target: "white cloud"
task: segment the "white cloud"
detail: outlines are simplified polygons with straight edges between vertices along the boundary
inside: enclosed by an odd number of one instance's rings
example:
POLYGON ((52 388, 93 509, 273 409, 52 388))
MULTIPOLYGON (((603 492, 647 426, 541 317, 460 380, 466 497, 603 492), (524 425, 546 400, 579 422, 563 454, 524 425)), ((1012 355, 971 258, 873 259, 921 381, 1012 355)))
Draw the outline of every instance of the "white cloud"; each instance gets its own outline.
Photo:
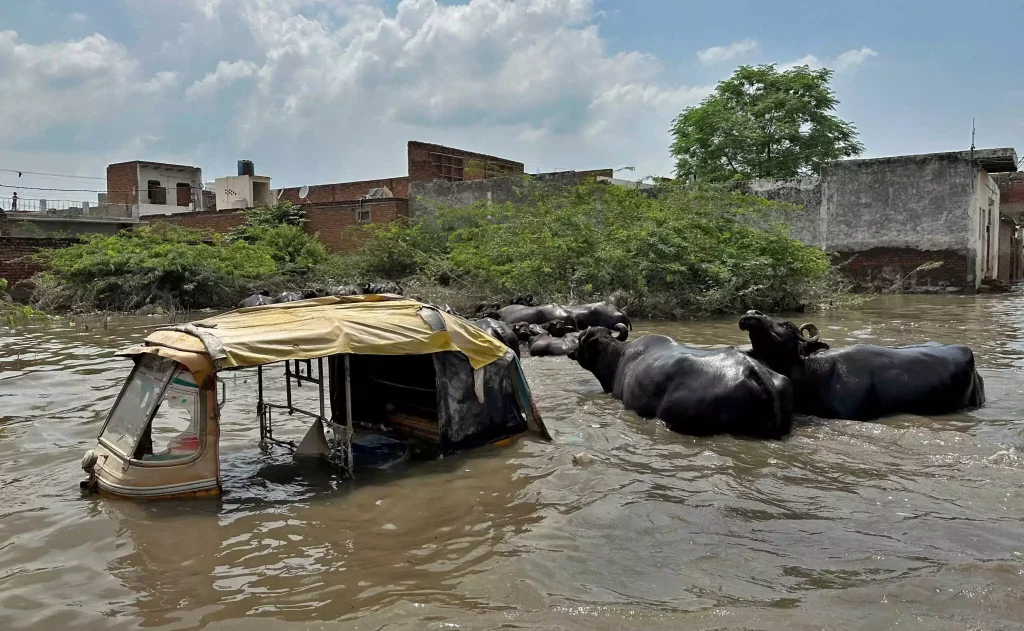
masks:
POLYGON ((185 94, 187 98, 193 99, 214 94, 221 89, 230 85, 242 79, 252 77, 259 68, 256 64, 243 60, 231 62, 220 61, 214 72, 209 73, 186 89, 185 94))
MULTIPOLYGON (((215 5, 222 25, 229 12, 244 24, 251 39, 245 54, 260 67, 238 67, 239 74, 254 79, 247 115, 236 117, 239 138, 252 138, 257 130, 324 142, 351 143, 364 133, 367 142, 383 133, 421 138, 425 129, 443 142, 458 135, 458 130, 474 130, 473 138, 491 137, 507 147, 508 137, 537 147, 564 145, 569 137, 585 139, 574 150, 585 153, 587 142, 611 153, 621 140, 592 133, 596 129, 623 129, 628 122, 650 126, 655 145, 644 150, 667 156, 667 125, 680 109, 698 101, 710 88, 664 83, 659 59, 637 51, 609 52, 595 24, 593 0, 475 0, 463 5, 442 5, 434 0, 404 0, 389 14, 374 2, 331 2, 326 13, 321 2, 295 0, 284 2, 222 0, 215 5)), ((226 68, 221 67, 188 89, 191 96, 219 87, 226 68)), ((499 150, 481 142, 479 150, 499 150)), ((518 149, 501 149, 516 158, 518 149)))
POLYGON ((832 60, 821 60, 816 56, 810 54, 790 62, 779 64, 779 70, 788 70, 800 66, 809 66, 812 70, 824 67, 829 68, 837 72, 849 71, 861 65, 870 58, 878 56, 877 52, 867 47, 863 47, 859 49, 853 49, 842 53, 832 60))
POLYGON ((877 52, 867 47, 863 47, 859 49, 849 50, 839 55, 835 60, 832 65, 835 70, 839 72, 857 67, 863 63, 869 58, 878 56, 877 52))
POLYGON ((16 140, 30 137, 56 125, 79 126, 102 120, 111 120, 135 96, 154 95, 175 85, 178 77, 175 72, 160 72, 148 77, 140 71, 139 64, 123 46, 97 33, 81 39, 35 45, 20 41, 16 31, 0 31, 0 85, 4 86, 3 92, 4 114, 0 119, 0 136, 16 140))
POLYGON ((702 64, 709 65, 724 62, 745 55, 758 49, 759 43, 753 39, 749 38, 741 41, 737 41, 725 46, 715 46, 701 50, 696 54, 702 64))
MULTIPOLYGON (((531 168, 589 168, 621 163, 649 164, 651 172, 669 171, 667 127, 678 111, 702 98, 711 88, 670 81, 658 57, 641 51, 610 50, 598 27, 594 0, 468 0, 462 5, 431 0, 402 0, 391 10, 378 0, 192 0, 185 15, 170 1, 127 0, 128 8, 140 17, 132 51, 97 34, 88 44, 101 53, 87 82, 65 95, 33 75, 31 67, 6 64, 5 42, 0 39, 0 83, 10 73, 26 84, 17 94, 40 92, 41 114, 27 106, 0 120, 0 134, 8 125, 24 138, 68 122, 86 129, 91 120, 117 118, 118 140, 148 134, 161 137, 125 159, 145 158, 157 152, 190 151, 213 176, 241 154, 258 161, 282 184, 301 177, 301 183, 398 175, 404 170, 404 142, 413 139, 449 144, 523 160, 531 168), (168 71, 143 70, 164 63, 168 71), (150 99, 141 108, 132 98, 150 99), (96 99, 81 108, 80 99, 96 99), (182 87, 181 76, 193 78, 182 87)), ((38 57, 51 47, 64 54, 82 41, 35 46, 18 43, 38 57)))
POLYGON ((80 12, 74 12, 68 15, 68 19, 73 22, 84 22, 89 19, 87 14, 80 12))

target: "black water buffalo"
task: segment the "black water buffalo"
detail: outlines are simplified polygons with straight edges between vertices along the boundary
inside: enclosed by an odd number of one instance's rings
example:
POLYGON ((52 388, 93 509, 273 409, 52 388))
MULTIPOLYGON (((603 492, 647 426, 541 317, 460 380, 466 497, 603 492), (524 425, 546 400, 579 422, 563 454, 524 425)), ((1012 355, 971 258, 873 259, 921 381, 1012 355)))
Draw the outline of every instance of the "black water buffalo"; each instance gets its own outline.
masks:
POLYGON ((312 290, 305 290, 301 292, 285 292, 277 296, 274 300, 275 303, 283 303, 311 299, 317 297, 317 292, 312 290))
POLYGON ((509 304, 513 304, 525 306, 535 306, 535 300, 533 294, 526 294, 524 295, 517 295, 511 300, 509 304))
POLYGON ((579 340, 579 334, 572 332, 560 337, 556 337, 546 332, 540 334, 529 338, 527 343, 530 356, 538 357, 547 356, 565 356, 569 354, 577 347, 579 340))
POLYGON ((822 417, 856 420, 869 420, 900 413, 934 415, 983 406, 985 399, 983 378, 976 372, 972 350, 966 346, 931 343, 910 346, 892 347, 858 344, 834 350, 819 340, 817 328, 810 323, 798 328, 790 322, 776 322, 759 311, 748 311, 739 321, 740 328, 748 332, 751 343, 749 355, 773 370, 788 377, 793 386, 795 412, 822 417))
POLYGON ((519 339, 511 326, 504 322, 490 318, 470 320, 471 323, 499 341, 503 343, 515 352, 516 356, 520 356, 520 344, 519 339))
POLYGON ((357 285, 359 284, 350 284, 334 287, 329 290, 329 294, 335 296, 355 296, 362 295, 369 292, 364 291, 368 284, 357 285))
POLYGON ((578 333, 568 331, 562 321, 555 321, 541 325, 531 324, 524 322, 519 322, 511 328, 521 342, 525 343, 531 356, 566 356, 577 346, 579 337, 578 333))
POLYGON ((565 308, 555 304, 548 304, 536 306, 517 305, 512 304, 495 311, 486 312, 486 316, 511 324, 522 322, 539 325, 558 320, 575 325, 575 319, 565 308))
POLYGON ((390 281, 383 283, 365 283, 351 284, 334 287, 329 290, 329 295, 338 296, 352 296, 372 294, 390 294, 403 295, 404 291, 400 284, 394 281, 390 281))
POLYGON ((238 303, 237 308, 243 308, 260 306, 273 304, 274 300, 270 296, 270 292, 264 289, 242 300, 238 303))
POLYGON ((580 330, 590 327, 601 327, 612 329, 619 323, 625 324, 629 330, 633 330, 629 317, 609 302, 595 303, 565 307, 567 311, 575 317, 577 325, 580 330))
POLYGON ((604 391, 623 402, 624 407, 646 418, 660 418, 671 430, 690 435, 732 434, 763 438, 781 438, 791 431, 793 392, 789 380, 734 348, 709 351, 686 347, 665 336, 651 335, 626 343, 627 326, 622 322, 615 327, 615 333, 604 327, 589 328, 580 335, 578 346, 568 355, 598 378, 604 391))
POLYGON ((388 281, 383 283, 366 283, 364 294, 387 294, 404 295, 404 290, 396 281, 388 281))

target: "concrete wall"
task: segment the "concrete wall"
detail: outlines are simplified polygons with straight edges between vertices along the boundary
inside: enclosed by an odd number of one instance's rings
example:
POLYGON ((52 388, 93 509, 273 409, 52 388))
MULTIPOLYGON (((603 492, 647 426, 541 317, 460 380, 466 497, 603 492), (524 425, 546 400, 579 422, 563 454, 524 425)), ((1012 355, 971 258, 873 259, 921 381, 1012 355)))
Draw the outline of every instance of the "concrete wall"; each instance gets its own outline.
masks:
POLYGON ((222 209, 241 209, 250 208, 262 204, 268 205, 275 203, 276 199, 270 192, 270 178, 265 176, 252 176, 244 175, 216 178, 214 186, 216 200, 215 207, 222 209))
POLYGON ((784 221, 789 227, 789 236, 806 244, 821 247, 825 240, 825 236, 822 231, 821 218, 823 188, 822 181, 816 177, 788 180, 753 180, 742 187, 745 193, 757 195, 770 200, 792 205, 795 209, 781 214, 775 218, 784 221))
POLYGON ((185 212, 202 209, 202 197, 201 193, 202 175, 200 169, 142 163, 138 165, 139 199, 139 216, 172 212, 185 212), (158 181, 166 191, 164 204, 160 204, 151 198, 148 188, 149 181, 158 181), (188 185, 187 197, 179 198, 178 183, 188 185))
POLYGON ((452 182, 444 180, 429 180, 412 182, 409 187, 409 211, 411 216, 415 216, 434 213, 441 206, 463 207, 470 206, 478 202, 499 203, 519 201, 526 183, 523 176, 517 177, 500 177, 481 180, 452 182))
POLYGON ((998 270, 997 279, 1004 283, 1016 282, 1015 271, 1016 257, 1014 251, 1014 247, 1016 240, 1016 225, 1013 220, 1005 216, 1001 216, 999 224, 998 253, 998 270))
POLYGON ((515 202, 523 199, 523 192, 528 183, 532 180, 560 186, 574 186, 603 177, 611 177, 612 169, 586 171, 567 171, 530 175, 525 174, 464 181, 428 180, 414 181, 409 184, 409 200, 410 216, 416 216, 431 213, 441 206, 464 207, 480 202, 496 203, 515 202))
POLYGON ((38 238, 43 237, 75 237, 86 234, 114 234, 123 229, 131 228, 137 224, 136 220, 128 218, 113 218, 74 216, 64 216, 34 213, 9 213, 0 213, 0 235, 38 238))
POLYGON ((744 185, 745 192, 803 207, 802 211, 786 213, 790 236, 831 253, 862 289, 920 291, 975 291, 984 278, 999 274, 999 192, 994 179, 965 157, 957 154, 934 154, 838 162, 822 172, 822 176, 786 181, 754 181, 744 185), (937 268, 917 269, 930 263, 942 263, 937 268))
POLYGON ((978 171, 976 178, 975 187, 971 202, 970 212, 973 243, 969 245, 975 251, 975 278, 982 280, 996 278, 998 274, 999 228, 999 190, 993 179, 985 171, 978 171))

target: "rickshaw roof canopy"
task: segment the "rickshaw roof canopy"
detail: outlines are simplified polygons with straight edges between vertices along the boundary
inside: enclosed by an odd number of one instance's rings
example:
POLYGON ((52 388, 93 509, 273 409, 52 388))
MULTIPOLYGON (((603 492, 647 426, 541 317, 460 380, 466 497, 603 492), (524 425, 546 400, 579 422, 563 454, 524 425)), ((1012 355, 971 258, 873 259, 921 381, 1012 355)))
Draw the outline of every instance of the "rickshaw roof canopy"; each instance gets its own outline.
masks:
MULTIPOLYGON (((191 323, 161 328, 147 336, 145 345, 208 354, 219 369, 254 366, 295 359, 310 359, 338 354, 391 355, 413 355, 455 351, 465 355, 474 369, 481 368, 504 356, 507 350, 504 345, 467 321, 416 301, 381 295, 329 297, 241 309, 191 323)), ((125 355, 151 351, 136 347, 126 350, 125 355)))

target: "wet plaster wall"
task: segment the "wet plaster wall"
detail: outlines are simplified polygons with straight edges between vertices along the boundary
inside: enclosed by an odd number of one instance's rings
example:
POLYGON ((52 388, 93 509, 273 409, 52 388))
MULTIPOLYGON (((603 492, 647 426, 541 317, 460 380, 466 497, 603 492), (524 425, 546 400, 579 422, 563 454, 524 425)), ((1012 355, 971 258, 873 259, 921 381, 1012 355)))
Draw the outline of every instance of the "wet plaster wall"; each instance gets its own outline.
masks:
POLYGON ((829 167, 821 176, 787 181, 753 181, 746 186, 747 191, 771 199, 801 206, 802 210, 785 214, 791 237, 829 251, 860 288, 885 291, 954 292, 975 290, 985 276, 996 276, 998 264, 999 189, 989 175, 968 160, 951 156, 929 155, 843 161, 829 167), (985 246, 986 227, 990 246, 985 246))

